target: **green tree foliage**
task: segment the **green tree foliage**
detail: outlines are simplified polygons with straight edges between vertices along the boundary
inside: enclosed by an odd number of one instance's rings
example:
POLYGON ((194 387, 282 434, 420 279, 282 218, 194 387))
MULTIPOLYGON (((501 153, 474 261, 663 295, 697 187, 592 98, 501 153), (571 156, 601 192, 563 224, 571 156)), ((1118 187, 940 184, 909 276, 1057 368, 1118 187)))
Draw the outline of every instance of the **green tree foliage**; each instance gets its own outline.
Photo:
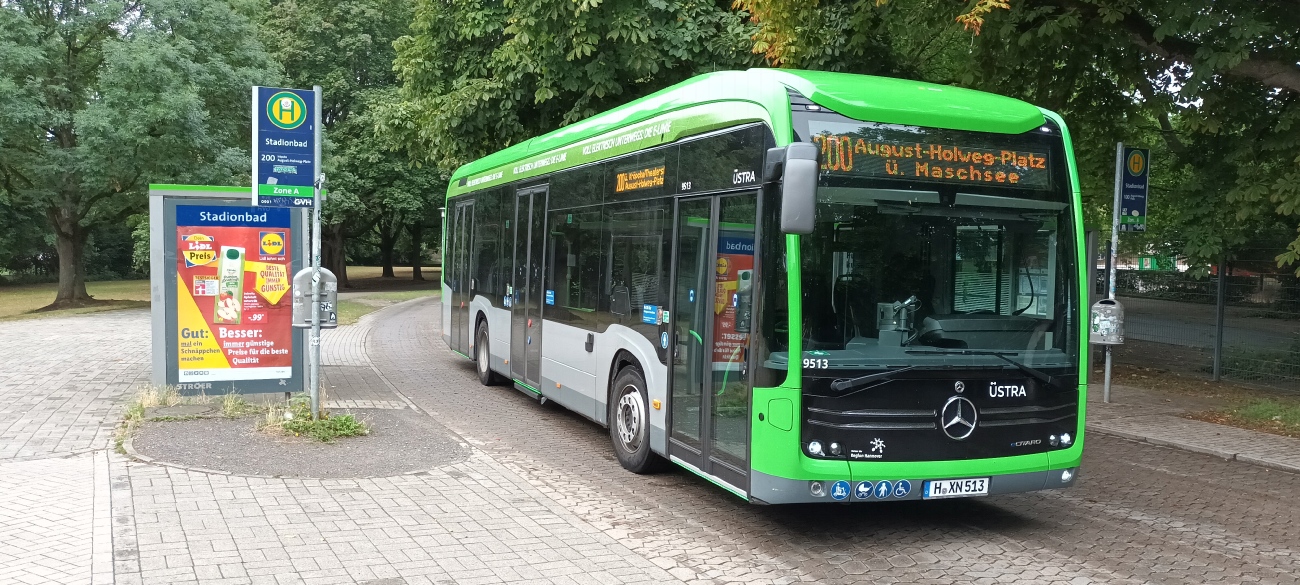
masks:
POLYGON ((411 34, 398 40, 395 68, 402 83, 398 100, 381 112, 381 131, 412 150, 421 159, 445 171, 525 139, 587 117, 705 71, 745 67, 758 61, 749 51, 753 27, 725 1, 670 0, 417 0, 411 34))
POLYGON ((59 289, 55 305, 76 305, 90 300, 85 288, 85 249, 90 232, 99 225, 123 225, 128 217, 143 210, 145 189, 150 182, 226 183, 247 175, 249 86, 276 79, 276 69, 257 41, 251 19, 257 6, 252 0, 0 0, 0 188, 8 205, 40 214, 53 232, 59 263, 59 289))
POLYGON ((326 135, 323 164, 329 181, 329 194, 323 214, 323 262, 346 284, 344 239, 366 236, 375 238, 384 254, 386 275, 392 276, 393 248, 401 231, 413 223, 426 224, 435 216, 443 181, 434 169, 414 168, 406 151, 383 135, 376 135, 374 113, 377 105, 391 101, 397 80, 393 71, 394 41, 408 32, 414 11, 409 0, 274 0, 261 29, 267 47, 284 66, 288 84, 297 87, 323 86, 323 119, 326 135))
POLYGON ((737 6, 753 12, 761 25, 752 49, 772 62, 789 66, 853 71, 876 70, 1015 96, 1061 112, 1073 128, 1090 223, 1107 225, 1113 179, 1114 141, 1153 147, 1151 233, 1127 240, 1133 245, 1184 254, 1195 262, 1208 262, 1239 248, 1276 245, 1279 264, 1300 261, 1296 216, 1300 213, 1300 136, 1295 127, 1300 111, 1300 3, 1245 0, 977 0, 966 2, 928 0, 737 0, 737 6))

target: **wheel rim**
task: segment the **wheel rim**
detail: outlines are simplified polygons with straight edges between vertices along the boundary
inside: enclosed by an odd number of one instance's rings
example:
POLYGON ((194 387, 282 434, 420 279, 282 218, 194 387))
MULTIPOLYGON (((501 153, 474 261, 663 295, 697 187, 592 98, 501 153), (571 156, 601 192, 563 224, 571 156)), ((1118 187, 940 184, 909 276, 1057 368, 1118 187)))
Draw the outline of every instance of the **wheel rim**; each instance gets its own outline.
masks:
POLYGON ((634 386, 629 385, 624 388, 618 404, 616 421, 617 431, 623 447, 629 452, 636 452, 642 443, 644 408, 639 390, 634 386))
POLYGON ((486 374, 488 370, 488 354, 485 336, 480 336, 477 353, 478 357, 478 368, 481 374, 486 374))

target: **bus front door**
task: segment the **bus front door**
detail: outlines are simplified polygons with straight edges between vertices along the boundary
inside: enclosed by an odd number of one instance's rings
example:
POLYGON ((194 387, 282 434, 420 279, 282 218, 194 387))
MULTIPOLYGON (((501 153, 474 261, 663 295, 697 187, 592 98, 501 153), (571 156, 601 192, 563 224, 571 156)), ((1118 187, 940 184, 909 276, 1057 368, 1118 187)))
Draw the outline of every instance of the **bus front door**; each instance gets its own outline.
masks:
POLYGON ((544 224, 547 186, 524 188, 517 192, 513 228, 514 240, 513 269, 508 295, 511 300, 510 364, 512 378, 537 392, 539 379, 542 320, 542 277, 545 234, 544 224))
POLYGON ((671 321, 674 348, 670 368, 670 456, 742 491, 747 491, 749 384, 746 364, 752 315, 750 294, 754 269, 756 193, 750 192, 678 200, 676 211, 671 321))

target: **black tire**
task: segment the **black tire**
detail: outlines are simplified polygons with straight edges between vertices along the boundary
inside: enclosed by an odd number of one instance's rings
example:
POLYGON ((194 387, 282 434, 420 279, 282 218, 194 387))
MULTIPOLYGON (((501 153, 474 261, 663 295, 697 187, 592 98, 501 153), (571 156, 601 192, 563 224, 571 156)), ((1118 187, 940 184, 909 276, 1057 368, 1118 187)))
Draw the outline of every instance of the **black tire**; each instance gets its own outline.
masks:
POLYGON ((490 369, 490 358, 488 328, 486 320, 479 322, 476 332, 475 355, 476 368, 481 384, 487 386, 491 386, 500 383, 501 379, 499 375, 490 369))
POLYGON ((621 465, 627 470, 640 474, 654 473, 664 468, 664 460, 651 450, 649 442, 649 403, 643 374, 636 366, 627 366, 620 371, 614 380, 608 405, 608 426, 615 453, 621 465))

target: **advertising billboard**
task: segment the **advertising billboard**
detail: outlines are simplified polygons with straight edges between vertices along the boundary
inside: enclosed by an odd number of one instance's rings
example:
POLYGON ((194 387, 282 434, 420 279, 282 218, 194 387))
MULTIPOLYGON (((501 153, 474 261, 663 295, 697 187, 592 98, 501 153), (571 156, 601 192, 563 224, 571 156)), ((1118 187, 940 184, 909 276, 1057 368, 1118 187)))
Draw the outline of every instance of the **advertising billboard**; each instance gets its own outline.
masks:
POLYGON ((293 275, 304 266, 304 211, 287 207, 249 207, 246 188, 200 187, 161 185, 151 187, 151 269, 154 290, 154 383, 172 385, 185 394, 205 393, 297 391, 301 389, 303 333, 293 326, 293 275))

